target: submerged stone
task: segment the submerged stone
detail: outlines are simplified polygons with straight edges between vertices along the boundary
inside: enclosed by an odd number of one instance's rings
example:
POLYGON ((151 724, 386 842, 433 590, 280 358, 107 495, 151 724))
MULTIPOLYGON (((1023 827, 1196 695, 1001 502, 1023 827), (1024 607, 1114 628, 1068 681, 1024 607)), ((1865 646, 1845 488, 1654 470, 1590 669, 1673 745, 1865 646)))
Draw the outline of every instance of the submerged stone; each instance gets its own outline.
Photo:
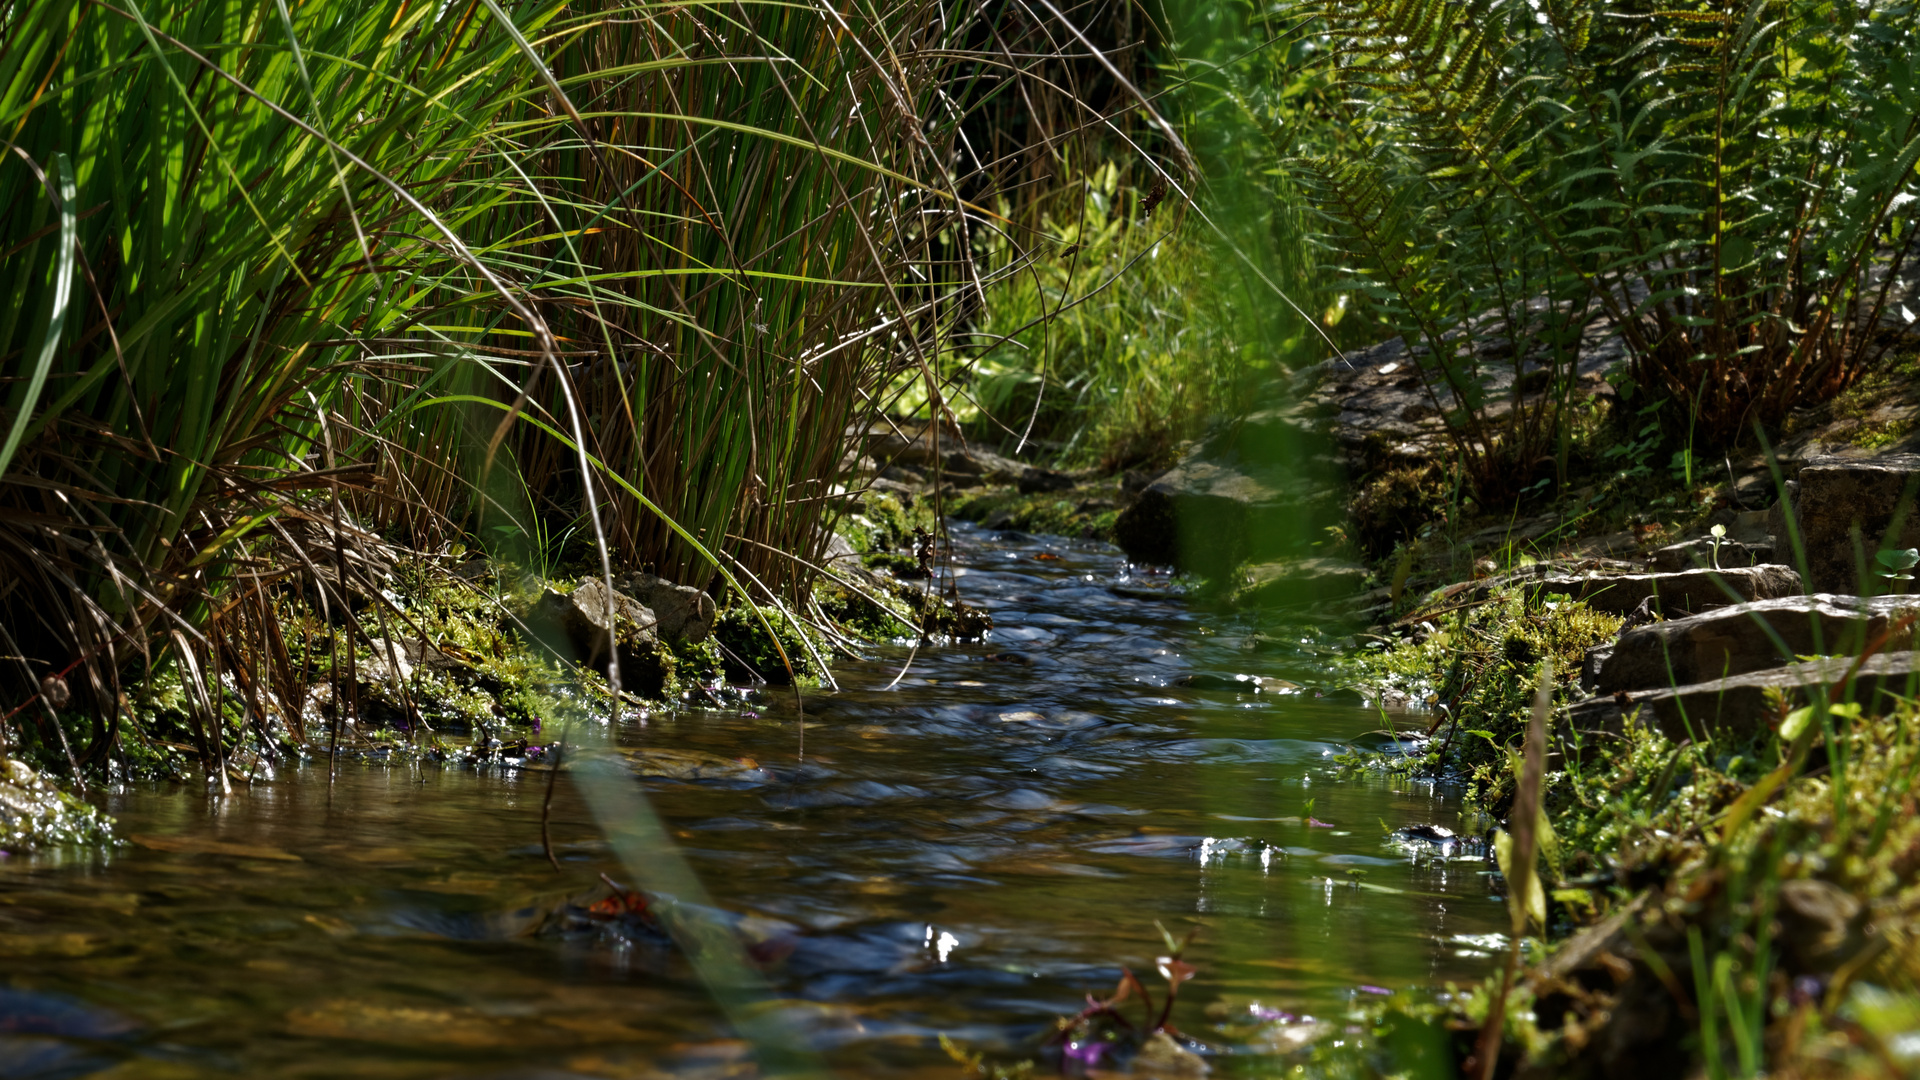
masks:
POLYGON ((1333 558, 1315 557, 1267 562, 1245 568, 1246 582, 1231 598, 1236 606, 1283 606, 1346 598, 1359 593, 1370 571, 1360 564, 1333 558))

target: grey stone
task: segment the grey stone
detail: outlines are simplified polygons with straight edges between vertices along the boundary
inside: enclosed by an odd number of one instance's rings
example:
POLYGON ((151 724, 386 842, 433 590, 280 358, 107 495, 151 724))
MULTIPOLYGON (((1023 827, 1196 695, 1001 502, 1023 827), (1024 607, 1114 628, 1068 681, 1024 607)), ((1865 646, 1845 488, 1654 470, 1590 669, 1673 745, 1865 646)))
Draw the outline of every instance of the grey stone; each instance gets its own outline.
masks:
POLYGON ((1301 485, 1297 477, 1231 460, 1207 460, 1194 455, 1148 484, 1114 522, 1114 538, 1133 562, 1169 565, 1203 574, 1217 574, 1244 560, 1281 553, 1322 523, 1330 524, 1338 517, 1338 504, 1328 493, 1301 485))
POLYGON ((1650 596, 1661 613, 1669 617, 1703 612, 1732 604, 1800 595, 1803 591, 1798 574, 1785 566, 1759 566, 1693 570, 1671 573, 1617 575, 1589 574, 1552 576, 1536 580, 1530 587, 1543 592, 1562 592, 1584 601, 1595 610, 1625 616, 1650 596))
POLYGON ((432 644, 417 637, 396 637, 387 639, 375 638, 370 643, 371 662, 360 670, 362 682, 379 684, 390 681, 393 673, 389 671, 389 658, 399 661, 398 680, 408 682, 416 669, 433 674, 454 677, 472 676, 475 670, 471 664, 455 655, 443 652, 432 644))
POLYGON ((1652 570, 1669 573, 1697 569, 1746 567, 1773 563, 1774 548, 1770 536, 1766 541, 1746 542, 1729 538, 1719 541, 1717 548, 1712 536, 1707 536, 1668 545, 1652 552, 1649 560, 1652 570))
MULTIPOLYGON (((1740 674, 1706 682, 1629 693, 1624 691, 1577 702, 1568 708, 1568 725, 1584 741, 1597 733, 1620 733, 1630 712, 1674 741, 1728 735, 1738 738, 1759 734, 1778 718, 1777 707, 1768 700, 1772 690, 1793 706, 1804 702, 1807 690, 1817 685, 1832 685, 1843 679, 1855 660, 1850 657, 1834 657, 1740 674)), ((1911 697, 1920 683, 1920 665, 1914 652, 1879 653, 1864 661, 1846 696, 1866 706, 1892 705, 1894 696, 1911 697)))
MULTIPOLYGON (((1830 655, 1861 647, 1887 628, 1889 617, 1920 606, 1920 601, 1901 597, 1862 598, 1828 593, 1734 605, 1686 618, 1651 624, 1622 633, 1599 672, 1595 687, 1601 694, 1685 685, 1777 667, 1801 655, 1830 655)), ((1906 641, 1890 643, 1889 648, 1906 648, 1906 641)))
POLYGON ((1612 642, 1586 650, 1578 682, 1581 689, 1588 694, 1594 693, 1598 690, 1600 669, 1611 656, 1613 651, 1612 642))
POLYGON ((590 666, 604 666, 616 645, 623 647, 622 661, 626 660, 625 648, 654 640, 657 618, 646 606, 617 590, 610 592, 599 578, 587 578, 568 594, 548 589, 536 604, 532 620, 537 629, 550 636, 550 644, 563 645, 573 652, 570 658, 590 666))
POLYGON ((884 470, 890 466, 903 466, 918 470, 925 470, 940 462, 943 456, 962 446, 963 441, 957 429, 945 427, 936 432, 930 424, 911 422, 883 422, 874 423, 866 433, 865 450, 884 470))
POLYGON ((661 638, 670 642, 696 644, 705 640, 710 634, 716 611, 713 599, 702 590, 673 582, 649 573, 635 571, 619 582, 619 589, 651 611, 655 618, 654 632, 661 638))
MULTIPOLYGON (((1902 454, 1866 459, 1812 458, 1799 471, 1796 490, 1790 487, 1791 509, 1805 549, 1811 587, 1817 591, 1850 592, 1878 583, 1876 553, 1883 548, 1902 549, 1920 547, 1920 515, 1914 512, 1915 494, 1920 488, 1920 455, 1902 454)), ((1779 543, 1786 544, 1786 506, 1778 506, 1773 513, 1773 533, 1779 543)))

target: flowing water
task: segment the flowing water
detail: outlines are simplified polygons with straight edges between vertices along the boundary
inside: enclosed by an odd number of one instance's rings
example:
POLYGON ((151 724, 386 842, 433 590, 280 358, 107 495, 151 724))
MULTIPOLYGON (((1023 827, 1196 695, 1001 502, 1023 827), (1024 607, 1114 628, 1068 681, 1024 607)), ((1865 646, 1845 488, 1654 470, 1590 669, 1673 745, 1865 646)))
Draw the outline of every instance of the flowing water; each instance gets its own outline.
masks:
MULTIPOLYGON (((803 748, 792 698, 774 695, 745 709, 687 711, 614 732, 611 740, 708 892, 699 920, 744 942, 766 985, 732 1020, 773 1017, 815 1060, 844 1075, 959 1076, 935 1041, 941 1032, 1003 1061, 1038 1055, 1052 1019, 1112 990, 1124 964, 1152 985, 1161 932, 1195 933, 1175 1022, 1212 1049, 1215 1074, 1259 1075, 1284 1069, 1283 1047, 1230 1037, 1221 1016, 1341 1015, 1357 995, 1407 994, 1484 974, 1504 915, 1480 858, 1388 837, 1387 829, 1430 823, 1466 832, 1457 798, 1441 785, 1338 775, 1331 758, 1350 745, 1381 745, 1379 709, 1273 685, 1274 676, 1308 681, 1316 670, 1314 632, 1251 650, 1242 628, 1178 602, 1161 579, 1133 577, 1110 546, 956 529, 962 594, 995 614, 988 644, 917 651, 903 677, 904 646, 837 669, 842 690, 808 695, 803 748), (1267 677, 1262 693, 1237 693, 1236 674, 1267 677)), ((636 918, 608 918, 601 875, 645 888, 650 866, 622 866, 572 781, 558 784, 553 826, 559 873, 537 843, 544 773, 503 767, 342 765, 332 786, 318 761, 220 799, 183 784, 122 788, 108 802, 132 843, 106 852, 0 859, 0 1076, 722 1077, 754 1074, 753 1052, 682 953, 636 918)))

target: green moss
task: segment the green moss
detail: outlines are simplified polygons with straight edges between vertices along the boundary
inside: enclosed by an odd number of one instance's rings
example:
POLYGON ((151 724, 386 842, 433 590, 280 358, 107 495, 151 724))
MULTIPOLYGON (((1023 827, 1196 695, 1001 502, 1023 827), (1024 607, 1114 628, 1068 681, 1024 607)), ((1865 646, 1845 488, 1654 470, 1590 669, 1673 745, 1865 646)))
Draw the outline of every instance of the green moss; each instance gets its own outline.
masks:
POLYGON ((1541 663, 1551 658, 1558 702, 1572 697, 1586 649, 1616 637, 1622 620, 1561 596, 1528 596, 1517 589, 1479 606, 1456 612, 1423 640, 1364 651, 1340 663, 1347 684, 1445 710, 1454 722, 1442 725, 1432 748, 1421 758, 1348 758, 1346 764, 1411 771, 1449 771, 1465 776, 1489 805, 1497 804, 1512 785, 1505 751, 1517 746, 1528 721, 1541 663))
POLYGON ((844 633, 857 639, 872 642, 896 641, 910 638, 914 631, 905 620, 913 617, 913 609, 900 598, 902 589, 912 589, 903 582, 873 582, 871 587, 858 592, 824 578, 814 589, 817 606, 844 633))
POLYGON ((979 522, 1026 532, 1111 540, 1114 522, 1118 515, 1111 488, 1083 487, 1072 491, 1023 494, 1011 488, 991 488, 969 493, 956 500, 951 512, 957 519, 979 522))
MULTIPOLYGON (((774 685, 786 685, 796 680, 803 686, 818 685, 820 674, 798 629, 776 609, 759 609, 778 636, 780 649, 776 649, 774 643, 752 606, 745 602, 736 602, 717 614, 713 628, 713 638, 722 649, 727 674, 736 680, 745 681, 756 678, 774 685), (784 650, 786 663, 782 662, 780 650, 784 650)), ((827 643, 809 634, 814 650, 824 657, 828 649, 827 643)))
POLYGON ((111 819, 98 809, 59 790, 54 784, 21 761, 0 756, 0 852, 13 853, 42 847, 74 845, 98 845, 112 842, 111 819))
POLYGON ((846 537, 857 552, 866 555, 910 549, 915 530, 938 532, 939 519, 932 499, 887 491, 869 491, 859 496, 855 510, 836 522, 836 530, 846 537))

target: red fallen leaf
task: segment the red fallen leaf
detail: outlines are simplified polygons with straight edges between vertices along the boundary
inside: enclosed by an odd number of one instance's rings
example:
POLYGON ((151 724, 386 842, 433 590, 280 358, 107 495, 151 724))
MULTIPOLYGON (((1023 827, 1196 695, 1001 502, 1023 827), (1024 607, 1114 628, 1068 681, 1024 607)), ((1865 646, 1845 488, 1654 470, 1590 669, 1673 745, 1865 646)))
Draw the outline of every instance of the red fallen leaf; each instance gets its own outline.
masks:
POLYGON ((622 889, 604 875, 600 877, 613 891, 611 895, 588 906, 587 913, 596 918, 615 919, 632 916, 650 920, 649 903, 642 893, 622 889))
POLYGON ((1042 552, 1032 556, 1033 559, 1039 561, 1059 561, 1061 556, 1051 553, 1042 552))

